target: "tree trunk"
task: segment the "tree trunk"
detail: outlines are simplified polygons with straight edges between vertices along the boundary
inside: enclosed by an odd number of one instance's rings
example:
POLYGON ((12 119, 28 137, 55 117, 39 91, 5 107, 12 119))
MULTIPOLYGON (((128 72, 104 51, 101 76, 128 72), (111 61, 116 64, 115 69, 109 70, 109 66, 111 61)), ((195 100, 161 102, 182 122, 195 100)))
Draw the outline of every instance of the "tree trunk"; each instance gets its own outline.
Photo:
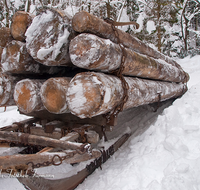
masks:
POLYGON ((26 46, 29 53, 35 60, 45 65, 51 66, 62 65, 69 65, 70 61, 68 52, 68 48, 70 39, 74 37, 74 33, 71 28, 70 23, 70 19, 60 11, 58 11, 51 9, 46 9, 48 10, 43 10, 40 14, 33 19, 32 23, 27 30, 25 35, 26 37, 26 46))
MULTIPOLYGON (((70 44, 69 51, 72 63, 78 67, 79 67, 91 70, 100 70, 106 72, 114 71, 120 67, 123 53, 119 45, 114 43, 109 40, 103 39, 91 34, 80 34, 72 40, 70 44)), ((125 75, 142 77, 143 78, 147 78, 167 81, 176 82, 187 82, 189 79, 188 75, 181 69, 166 63, 165 61, 152 58, 152 57, 147 56, 137 53, 130 49, 125 48, 125 58, 123 74, 125 75)))
MULTIPOLYGON (((67 98, 69 110, 71 111, 71 113, 81 118, 90 118, 102 114, 104 114, 112 110, 122 101, 123 93, 122 83, 120 79, 114 76, 101 73, 85 72, 87 73, 79 73, 72 79, 68 88, 67 98)), ((125 79, 128 84, 128 100, 124 105, 123 109, 127 109, 132 107, 136 107, 142 105, 162 101, 180 96, 187 90, 186 84, 178 83, 180 84, 165 82, 157 81, 142 79, 130 77, 125 77, 125 79)))
POLYGON ((72 78, 63 77, 61 78, 51 78, 46 81, 42 86, 40 91, 40 95, 43 103, 45 107, 49 112, 57 114, 61 114, 64 113, 69 112, 66 97, 67 91, 69 83, 71 79, 72 78))
POLYGON ((25 41, 25 33, 27 29, 30 25, 34 17, 35 16, 27 12, 23 11, 18 11, 13 15, 12 19, 11 28, 11 33, 14 39, 17 40, 21 41, 25 41))
POLYGON ((45 109, 43 105, 39 94, 40 90, 41 87, 44 81, 45 80, 35 80, 25 79, 18 82, 15 87, 14 94, 14 99, 20 111, 26 114, 31 113, 35 111, 40 111, 45 109))
POLYGON ((20 78, 7 75, 3 74, 0 74, 0 107, 6 106, 10 106, 15 105, 15 102, 13 96, 15 84, 20 80, 20 78))
MULTIPOLYGON (((92 33, 104 38, 109 39, 117 44, 118 40, 118 39, 115 34, 111 25, 105 22, 101 19, 94 16, 84 11, 76 13, 72 20, 72 26, 74 30, 81 33, 83 32, 87 32, 92 33)), ((129 48, 139 53, 141 53, 157 59, 162 59, 176 67, 180 68, 180 64, 179 66, 175 61, 155 50, 144 43, 133 36, 118 29, 116 29, 117 32, 121 43, 127 48, 129 48)))

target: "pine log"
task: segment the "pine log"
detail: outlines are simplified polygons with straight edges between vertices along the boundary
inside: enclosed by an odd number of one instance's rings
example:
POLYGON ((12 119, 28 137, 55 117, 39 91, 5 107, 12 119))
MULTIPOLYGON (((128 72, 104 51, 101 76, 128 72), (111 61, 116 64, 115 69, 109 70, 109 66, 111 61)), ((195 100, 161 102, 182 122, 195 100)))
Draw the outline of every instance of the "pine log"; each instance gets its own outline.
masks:
POLYGON ((36 62, 29 54, 27 51, 25 43, 19 41, 13 40, 4 48, 2 53, 1 60, 2 72, 10 74, 41 74, 39 75, 48 74, 56 74, 64 70, 62 69, 64 68, 55 67, 51 67, 45 66, 41 64, 36 62))
MULTIPOLYGON (((69 50, 70 56, 72 63, 78 67, 91 70, 98 70, 106 72, 114 71, 120 67, 123 54, 121 49, 119 45, 114 43, 109 40, 103 39, 91 34, 84 33, 75 37, 70 43, 69 50)), ((125 58, 123 74, 125 75, 134 76, 145 78, 155 79, 159 80, 175 82, 187 82, 188 79, 186 74, 183 70, 169 64, 163 60, 159 59, 155 59, 151 57, 137 53, 131 49, 125 48, 125 58)))
POLYGON ((25 133, 16 132, 0 131, 0 138, 10 141, 15 142, 27 144, 36 145, 46 146, 51 147, 63 149, 80 150, 78 151, 84 152, 88 150, 89 150, 90 146, 89 144, 85 144, 72 142, 68 141, 61 141, 56 139, 45 137, 40 136, 32 135, 25 133))
POLYGON ((26 45, 27 49, 30 54, 36 61, 49 66, 63 65, 65 66, 71 64, 68 51, 69 42, 71 38, 72 38, 74 34, 71 28, 70 23, 71 21, 67 14, 53 9, 47 9, 43 11, 33 19, 32 23, 27 30, 25 35, 26 37, 26 45))
POLYGON ((16 105, 13 97, 14 91, 15 86, 16 84, 20 79, 20 77, 9 76, 9 75, 4 74, 0 74, 0 107, 7 106, 9 106, 16 105))
MULTIPOLYGON (((87 12, 83 11, 82 11, 75 14, 72 20, 72 26, 75 31, 81 33, 86 32, 94 34, 104 38, 109 39, 114 42, 117 43, 118 41, 113 30, 112 26, 101 19, 87 12)), ((173 60, 159 52, 150 47, 135 37, 121 30, 117 29, 116 30, 121 43, 127 48, 129 48, 137 52, 157 59, 161 59, 177 67, 181 69, 180 65, 179 65, 173 60)))
POLYGON ((11 33, 14 39, 17 40, 21 41, 25 41, 25 33, 27 29, 30 25, 32 21, 35 16, 27 12, 23 11, 18 11, 13 15, 12 19, 11 28, 11 33))
POLYGON ((48 111, 52 113, 59 114, 65 113, 69 112, 67 103, 66 98, 67 91, 69 83, 71 79, 72 78, 63 77, 59 77, 61 78, 51 78, 44 82, 44 83, 41 87, 40 94, 43 104, 48 111))
POLYGON ((13 40, 13 38, 11 34, 10 28, 6 27, 2 27, 1 29, 0 27, 0 47, 2 47, 2 48, 6 46, 7 44, 13 40))
MULTIPOLYGON (((68 88, 67 96, 68 106, 71 113, 81 118, 90 118, 102 114, 104 114, 110 111, 119 104, 123 96, 123 92, 122 83, 120 79, 114 76, 101 73, 88 72, 77 74, 71 81, 68 88)), ((130 77, 125 77, 126 82, 127 82, 129 87, 128 92, 128 100, 124 105, 123 109, 127 109, 132 107, 136 107, 142 105, 162 101, 180 96, 185 92, 186 92, 187 88, 185 84, 179 83, 180 84, 167 82, 149 80, 130 77)))
MULTIPOLYGON (((60 161, 59 157, 65 157, 66 155, 66 159, 62 162, 64 162, 68 164, 73 164, 85 161, 92 159, 97 158, 101 156, 101 152, 97 150, 92 150, 92 153, 85 153, 81 155, 75 152, 76 151, 71 151, 64 153, 64 152, 44 153, 34 154, 22 155, 18 155, 4 156, 0 157, 0 161, 1 165, 0 166, 0 170, 4 170, 10 168, 20 168, 20 170, 23 165, 28 165, 30 164, 30 168, 32 166, 31 164, 33 164, 35 165, 39 163, 41 164, 45 162, 49 162, 51 166, 52 164, 52 160, 57 164, 61 163, 61 159, 60 161)), ((25 168, 28 169, 28 168, 29 167, 25 168)))
POLYGON ((20 111, 26 114, 36 111, 40 111, 45 109, 43 105, 39 93, 40 95, 40 89, 44 81, 45 80, 37 80, 23 79, 16 84, 14 91, 14 99, 20 111))

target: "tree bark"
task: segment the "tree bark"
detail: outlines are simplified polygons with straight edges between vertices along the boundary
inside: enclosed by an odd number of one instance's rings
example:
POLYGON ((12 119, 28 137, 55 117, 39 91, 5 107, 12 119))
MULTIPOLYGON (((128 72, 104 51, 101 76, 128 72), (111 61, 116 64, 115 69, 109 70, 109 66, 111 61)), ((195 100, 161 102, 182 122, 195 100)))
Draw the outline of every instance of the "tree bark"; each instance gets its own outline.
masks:
MULTIPOLYGON (((109 39, 113 42, 117 43, 119 41, 118 40, 113 29, 111 25, 105 22, 101 19, 94 16, 84 11, 76 13, 72 20, 72 26, 74 30, 81 33, 86 32, 98 35, 99 37, 103 37, 104 38, 109 39)), ((119 38, 121 43, 127 48, 129 48, 137 52, 157 59, 161 59, 166 61, 166 62, 171 64, 176 67, 181 68, 180 65, 173 60, 157 51, 147 45, 138 39, 133 36, 118 29, 116 29, 119 38)))
POLYGON ((20 81, 15 85, 14 94, 14 99, 20 111, 26 114, 31 113, 35 111, 38 111, 45 110, 40 97, 40 89, 44 81, 45 80, 35 80, 25 79, 20 81))
POLYGON ((25 38, 25 33, 27 29, 30 25, 32 21, 35 16, 27 12, 23 11, 18 11, 13 15, 12 19, 11 28, 11 33, 14 39, 17 40, 24 42, 26 37, 25 38))
MULTIPOLYGON (((106 72, 114 71, 120 67, 123 54, 121 49, 119 45, 114 43, 109 40, 103 39, 91 34, 80 34, 71 41, 69 49, 70 56, 72 63, 78 67, 91 70, 98 70, 106 72)), ((134 76, 159 80, 175 82, 186 82, 189 80, 188 76, 183 70, 169 64, 163 60, 154 59, 154 58, 137 53, 131 49, 125 48, 125 58, 123 74, 125 75, 134 76)))
POLYGON ((13 97, 14 89, 14 88, 16 84, 20 79, 20 77, 16 77, 3 74, 0 74, 0 107, 6 106, 10 106, 15 105, 15 102, 13 97))
MULTIPOLYGON (((72 79, 68 88, 67 98, 69 110, 71 111, 71 113, 81 118, 90 118, 98 115, 107 113, 112 110, 122 101, 123 93, 122 83, 120 79, 114 76, 101 73, 86 72, 78 74, 72 79)), ((185 84, 179 83, 180 84, 166 82, 156 81, 136 78, 130 77, 125 77, 126 82, 127 82, 129 87, 128 92, 128 101, 124 104, 123 109, 127 109, 132 107, 136 107, 142 105, 162 101, 180 96, 185 92, 186 92, 187 88, 185 84)))
POLYGON ((59 114, 65 113, 69 112, 66 97, 67 91, 69 83, 71 79, 72 78, 63 77, 59 77, 61 78, 51 78, 46 81, 42 86, 40 92, 40 94, 43 104, 48 111, 52 113, 59 114))
POLYGON ((36 61, 49 66, 63 65, 65 66, 70 64, 70 61, 68 52, 68 48, 70 39, 74 37, 75 34, 71 28, 70 23, 70 18, 65 14, 63 12, 52 9, 45 9, 33 19, 32 23, 27 30, 25 35, 26 37, 26 46, 29 53, 36 61))

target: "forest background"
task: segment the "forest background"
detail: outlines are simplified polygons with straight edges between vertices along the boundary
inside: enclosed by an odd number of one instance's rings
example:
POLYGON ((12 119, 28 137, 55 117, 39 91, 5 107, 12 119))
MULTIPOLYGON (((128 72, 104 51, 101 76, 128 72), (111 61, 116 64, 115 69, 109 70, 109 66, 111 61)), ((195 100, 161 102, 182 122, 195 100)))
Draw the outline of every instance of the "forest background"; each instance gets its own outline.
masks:
POLYGON ((99 0, 0 0, 0 27, 10 27, 12 21, 12 17, 15 12, 20 10, 29 12, 36 15, 39 10, 44 7, 51 7, 66 10, 73 16, 76 12, 84 10, 103 19, 106 18, 110 18, 116 21, 124 22, 131 21, 136 21, 141 26, 137 29, 132 25, 122 26, 117 27, 137 37, 144 42, 166 55, 173 57, 183 58, 187 56, 192 56, 200 54, 200 0, 105 0, 107 1, 99 0))

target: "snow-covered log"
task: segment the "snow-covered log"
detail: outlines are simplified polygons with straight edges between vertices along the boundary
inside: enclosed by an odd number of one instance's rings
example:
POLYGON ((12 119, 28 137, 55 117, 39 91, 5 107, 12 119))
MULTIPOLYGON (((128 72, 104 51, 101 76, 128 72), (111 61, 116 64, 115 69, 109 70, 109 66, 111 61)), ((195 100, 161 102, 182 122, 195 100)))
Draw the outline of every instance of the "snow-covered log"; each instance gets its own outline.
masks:
POLYGON ((39 93, 40 93, 40 89, 44 81, 45 80, 38 80, 22 79, 24 80, 20 80, 15 86, 14 93, 14 99, 20 111, 26 114, 31 113, 35 111, 40 111, 45 109, 42 103, 39 93))
POLYGON ((31 23, 33 19, 35 16, 27 12, 23 11, 18 11, 13 15, 12 19, 11 28, 11 33, 14 39, 17 40, 21 41, 25 41, 25 33, 27 29, 31 23))
POLYGON ((11 76, 4 74, 0 74, 0 106, 10 106, 15 105, 15 102, 13 96, 14 90, 16 83, 21 79, 18 77, 11 76))
POLYGON ((74 34, 71 28, 71 20, 69 16, 65 13, 52 9, 45 9, 33 19, 32 23, 27 30, 25 34, 26 38, 26 46, 29 53, 36 61, 48 66, 65 65, 69 65, 70 63, 69 55, 68 51, 69 42, 73 35, 74 34))
POLYGON ((25 43, 20 41, 12 40, 3 50, 1 58, 2 72, 12 74, 54 74, 60 72, 58 71, 62 71, 62 68, 54 67, 49 67, 36 62, 29 54, 27 51, 25 43))
MULTIPOLYGON (((101 19, 93 15, 88 13, 88 12, 83 11, 75 14, 72 20, 72 26, 74 30, 81 33, 85 32, 92 33, 104 38, 109 39, 117 44, 118 40, 113 30, 112 26, 101 19)), ((166 61, 174 66, 176 66, 181 69, 180 65, 173 60, 159 52, 150 47, 132 35, 129 34, 121 30, 117 29, 116 30, 121 43, 127 48, 129 48, 137 52, 157 59, 161 59, 166 61)))
POLYGON ((68 112, 68 107, 66 97, 68 86, 71 79, 72 78, 64 77, 60 77, 58 78, 51 78, 44 82, 44 83, 41 88, 40 93, 41 98, 44 105, 47 110, 52 113, 59 114, 65 113, 68 112))
MULTIPOLYGON (((98 70, 106 72, 113 71, 119 68, 121 64, 123 54, 121 49, 119 45, 107 39, 104 39, 92 34, 83 33, 74 38, 70 43, 69 51, 71 60, 73 64, 79 67, 91 70, 98 70)), ((161 80, 175 82, 187 82, 188 79, 186 74, 183 70, 169 64, 163 60, 159 59, 155 59, 151 57, 137 53, 131 49, 125 48, 125 58, 123 74, 126 75, 161 80)))
MULTIPOLYGON (((123 92, 122 83, 120 79, 114 76, 101 73, 86 72, 77 74, 71 81, 68 88, 67 98, 69 110, 71 111, 71 113, 81 118, 90 118, 97 115, 104 114, 110 111, 119 104, 123 96, 123 92)), ((187 90, 186 84, 178 83, 180 84, 174 83, 149 80, 130 77, 125 77, 126 82, 127 82, 129 87, 128 92, 128 100, 124 105, 123 109, 127 109, 132 107, 136 107, 142 105, 162 101, 180 96, 187 90)))

